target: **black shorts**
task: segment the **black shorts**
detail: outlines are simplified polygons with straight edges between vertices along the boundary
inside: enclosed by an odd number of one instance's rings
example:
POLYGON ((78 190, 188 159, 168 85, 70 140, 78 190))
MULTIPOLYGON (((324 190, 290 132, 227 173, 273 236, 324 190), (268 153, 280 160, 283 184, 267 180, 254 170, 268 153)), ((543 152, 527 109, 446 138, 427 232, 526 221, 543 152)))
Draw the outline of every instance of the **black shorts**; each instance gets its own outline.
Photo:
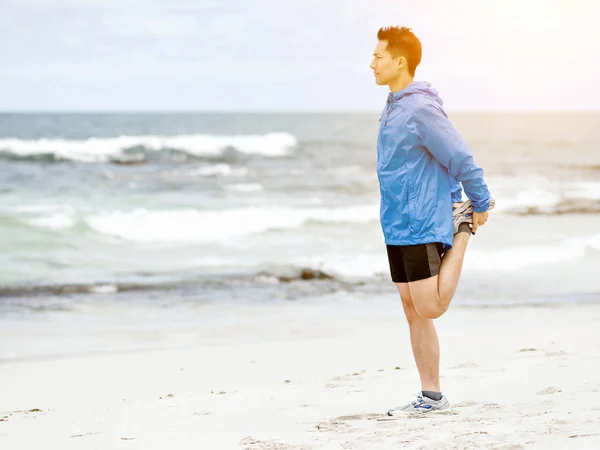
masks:
POLYGON ((432 277, 439 274, 441 259, 446 250, 443 244, 439 243, 430 243, 406 246, 386 245, 392 281, 395 283, 403 283, 416 281, 432 277))

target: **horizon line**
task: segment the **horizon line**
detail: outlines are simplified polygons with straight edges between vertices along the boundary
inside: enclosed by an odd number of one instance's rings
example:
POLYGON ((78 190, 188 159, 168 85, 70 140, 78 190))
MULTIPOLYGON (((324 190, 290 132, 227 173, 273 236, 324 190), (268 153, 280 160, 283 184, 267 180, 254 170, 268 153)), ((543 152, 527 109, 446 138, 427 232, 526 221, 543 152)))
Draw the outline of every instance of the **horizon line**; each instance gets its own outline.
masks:
MULTIPOLYGON (((341 114, 380 114, 382 110, 337 110, 333 109, 317 110, 304 109, 292 110, 215 110, 171 109, 164 110, 156 109, 139 110, 129 109, 83 109, 63 110, 41 109, 22 110, 17 109, 13 110, 0 110, 0 115, 13 114, 21 114, 25 115, 30 114, 258 114, 341 114)), ((456 110, 445 110, 449 114, 565 114, 600 113, 600 108, 598 109, 500 109, 494 110, 490 109, 456 110)))

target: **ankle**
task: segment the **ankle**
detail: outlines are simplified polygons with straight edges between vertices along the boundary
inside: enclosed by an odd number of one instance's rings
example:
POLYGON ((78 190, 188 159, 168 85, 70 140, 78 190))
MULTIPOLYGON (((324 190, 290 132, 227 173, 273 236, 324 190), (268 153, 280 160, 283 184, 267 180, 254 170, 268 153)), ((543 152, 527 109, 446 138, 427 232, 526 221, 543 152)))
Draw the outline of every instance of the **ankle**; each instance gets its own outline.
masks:
POLYGON ((442 396, 441 390, 438 388, 434 390, 422 390, 422 395, 432 400, 437 401, 441 400, 442 396))
POLYGON ((469 236, 471 236, 473 234, 471 228, 468 223, 464 222, 458 226, 458 230, 457 234, 461 233, 465 233, 469 236))
POLYGON ((430 382, 426 383, 422 383, 421 393, 422 392, 440 392, 441 390, 440 383, 433 380, 430 382))

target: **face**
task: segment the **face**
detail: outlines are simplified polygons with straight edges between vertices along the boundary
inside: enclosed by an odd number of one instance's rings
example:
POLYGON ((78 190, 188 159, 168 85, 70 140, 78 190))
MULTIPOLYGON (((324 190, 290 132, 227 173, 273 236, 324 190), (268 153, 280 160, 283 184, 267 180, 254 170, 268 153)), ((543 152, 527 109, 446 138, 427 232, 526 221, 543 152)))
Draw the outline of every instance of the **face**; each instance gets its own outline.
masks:
POLYGON ((375 80, 378 85, 388 85, 393 80, 399 77, 404 64, 405 58, 401 57, 393 58, 391 54, 386 50, 387 40, 380 40, 375 48, 372 61, 370 67, 374 72, 375 80))

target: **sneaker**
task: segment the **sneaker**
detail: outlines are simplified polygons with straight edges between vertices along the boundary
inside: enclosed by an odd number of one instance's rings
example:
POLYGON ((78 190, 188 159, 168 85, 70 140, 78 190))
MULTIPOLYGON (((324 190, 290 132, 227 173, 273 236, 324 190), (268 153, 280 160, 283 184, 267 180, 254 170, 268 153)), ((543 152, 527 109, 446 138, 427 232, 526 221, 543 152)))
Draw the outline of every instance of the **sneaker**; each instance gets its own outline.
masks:
POLYGON ((420 392, 416 399, 410 403, 390 410, 387 413, 388 416, 400 416, 417 413, 423 413, 446 410, 450 409, 450 405, 446 397, 444 396, 438 401, 425 397, 420 392))
MULTIPOLYGON (((457 234, 460 224, 464 223, 468 223, 472 224, 472 214, 474 211, 470 200, 467 200, 460 206, 453 209, 453 218, 454 234, 457 234)), ((495 199, 491 198, 489 206, 488 211, 495 207, 495 199)))

